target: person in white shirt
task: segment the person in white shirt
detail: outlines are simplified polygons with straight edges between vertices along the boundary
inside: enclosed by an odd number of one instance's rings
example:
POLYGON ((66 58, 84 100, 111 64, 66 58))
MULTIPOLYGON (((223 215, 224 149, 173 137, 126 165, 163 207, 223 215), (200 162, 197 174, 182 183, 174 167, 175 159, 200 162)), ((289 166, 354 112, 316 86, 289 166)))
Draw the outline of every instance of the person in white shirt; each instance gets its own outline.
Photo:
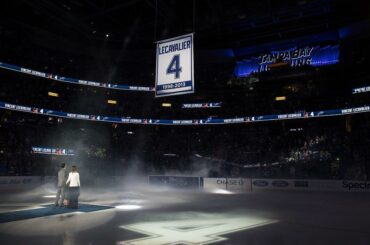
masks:
POLYGON ((70 208, 74 208, 77 209, 78 207, 78 198, 80 194, 80 179, 78 171, 77 173, 77 168, 74 164, 74 166, 72 166, 72 171, 69 173, 68 178, 66 182, 67 185, 69 185, 69 192, 68 197, 69 195, 68 206, 66 207, 70 208))

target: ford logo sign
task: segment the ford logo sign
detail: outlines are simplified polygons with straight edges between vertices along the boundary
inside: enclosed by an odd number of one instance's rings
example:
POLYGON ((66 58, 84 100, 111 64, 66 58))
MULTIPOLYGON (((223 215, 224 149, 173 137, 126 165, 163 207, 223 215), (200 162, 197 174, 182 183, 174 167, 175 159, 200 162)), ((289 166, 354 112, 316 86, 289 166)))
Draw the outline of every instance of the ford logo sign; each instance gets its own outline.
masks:
POLYGON ((268 182, 264 180, 255 180, 254 182, 253 180, 253 185, 256 186, 263 187, 268 186, 268 182))
POLYGON ((284 187, 289 186, 289 183, 286 181, 273 181, 272 184, 273 186, 278 187, 284 187))

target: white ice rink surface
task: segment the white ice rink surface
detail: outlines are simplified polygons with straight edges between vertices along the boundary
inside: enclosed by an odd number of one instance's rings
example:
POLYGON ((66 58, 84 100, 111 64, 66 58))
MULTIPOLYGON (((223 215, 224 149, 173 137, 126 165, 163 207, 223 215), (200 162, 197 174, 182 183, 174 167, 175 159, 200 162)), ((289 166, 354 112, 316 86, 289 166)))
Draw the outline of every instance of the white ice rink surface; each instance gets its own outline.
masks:
POLYGON ((0 244, 38 244, 63 244, 67 245, 78 244, 231 244, 255 245, 280 244, 296 245, 301 244, 342 244, 355 245, 370 244, 370 195, 365 193, 293 192, 263 192, 240 194, 214 194, 198 192, 130 190, 83 190, 80 203, 110 206, 114 208, 91 212, 80 211, 8 222, 1 221, 1 215, 18 210, 36 209, 53 202, 52 191, 44 188, 39 188, 25 193, 11 194, 1 194, 0 203, 0 244))

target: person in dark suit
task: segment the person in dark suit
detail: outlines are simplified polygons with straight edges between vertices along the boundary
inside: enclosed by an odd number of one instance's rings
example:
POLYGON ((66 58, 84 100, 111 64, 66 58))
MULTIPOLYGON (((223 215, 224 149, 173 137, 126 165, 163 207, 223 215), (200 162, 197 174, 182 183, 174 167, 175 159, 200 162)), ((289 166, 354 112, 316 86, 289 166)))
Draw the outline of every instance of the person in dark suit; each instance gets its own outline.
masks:
POLYGON ((66 164, 62 162, 60 170, 58 172, 57 176, 58 180, 57 185, 57 193, 55 202, 55 206, 58 207, 63 207, 63 203, 65 195, 66 179, 66 164))

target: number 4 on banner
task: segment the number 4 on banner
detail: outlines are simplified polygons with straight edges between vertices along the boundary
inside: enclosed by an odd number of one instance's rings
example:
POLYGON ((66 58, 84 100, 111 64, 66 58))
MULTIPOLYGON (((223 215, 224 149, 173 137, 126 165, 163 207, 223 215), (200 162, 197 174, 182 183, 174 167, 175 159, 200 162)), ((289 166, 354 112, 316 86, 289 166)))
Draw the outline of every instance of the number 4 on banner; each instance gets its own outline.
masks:
POLYGON ((168 75, 169 74, 175 74, 175 79, 176 79, 180 78, 180 74, 182 71, 182 67, 180 67, 180 55, 174 55, 166 71, 168 75))

